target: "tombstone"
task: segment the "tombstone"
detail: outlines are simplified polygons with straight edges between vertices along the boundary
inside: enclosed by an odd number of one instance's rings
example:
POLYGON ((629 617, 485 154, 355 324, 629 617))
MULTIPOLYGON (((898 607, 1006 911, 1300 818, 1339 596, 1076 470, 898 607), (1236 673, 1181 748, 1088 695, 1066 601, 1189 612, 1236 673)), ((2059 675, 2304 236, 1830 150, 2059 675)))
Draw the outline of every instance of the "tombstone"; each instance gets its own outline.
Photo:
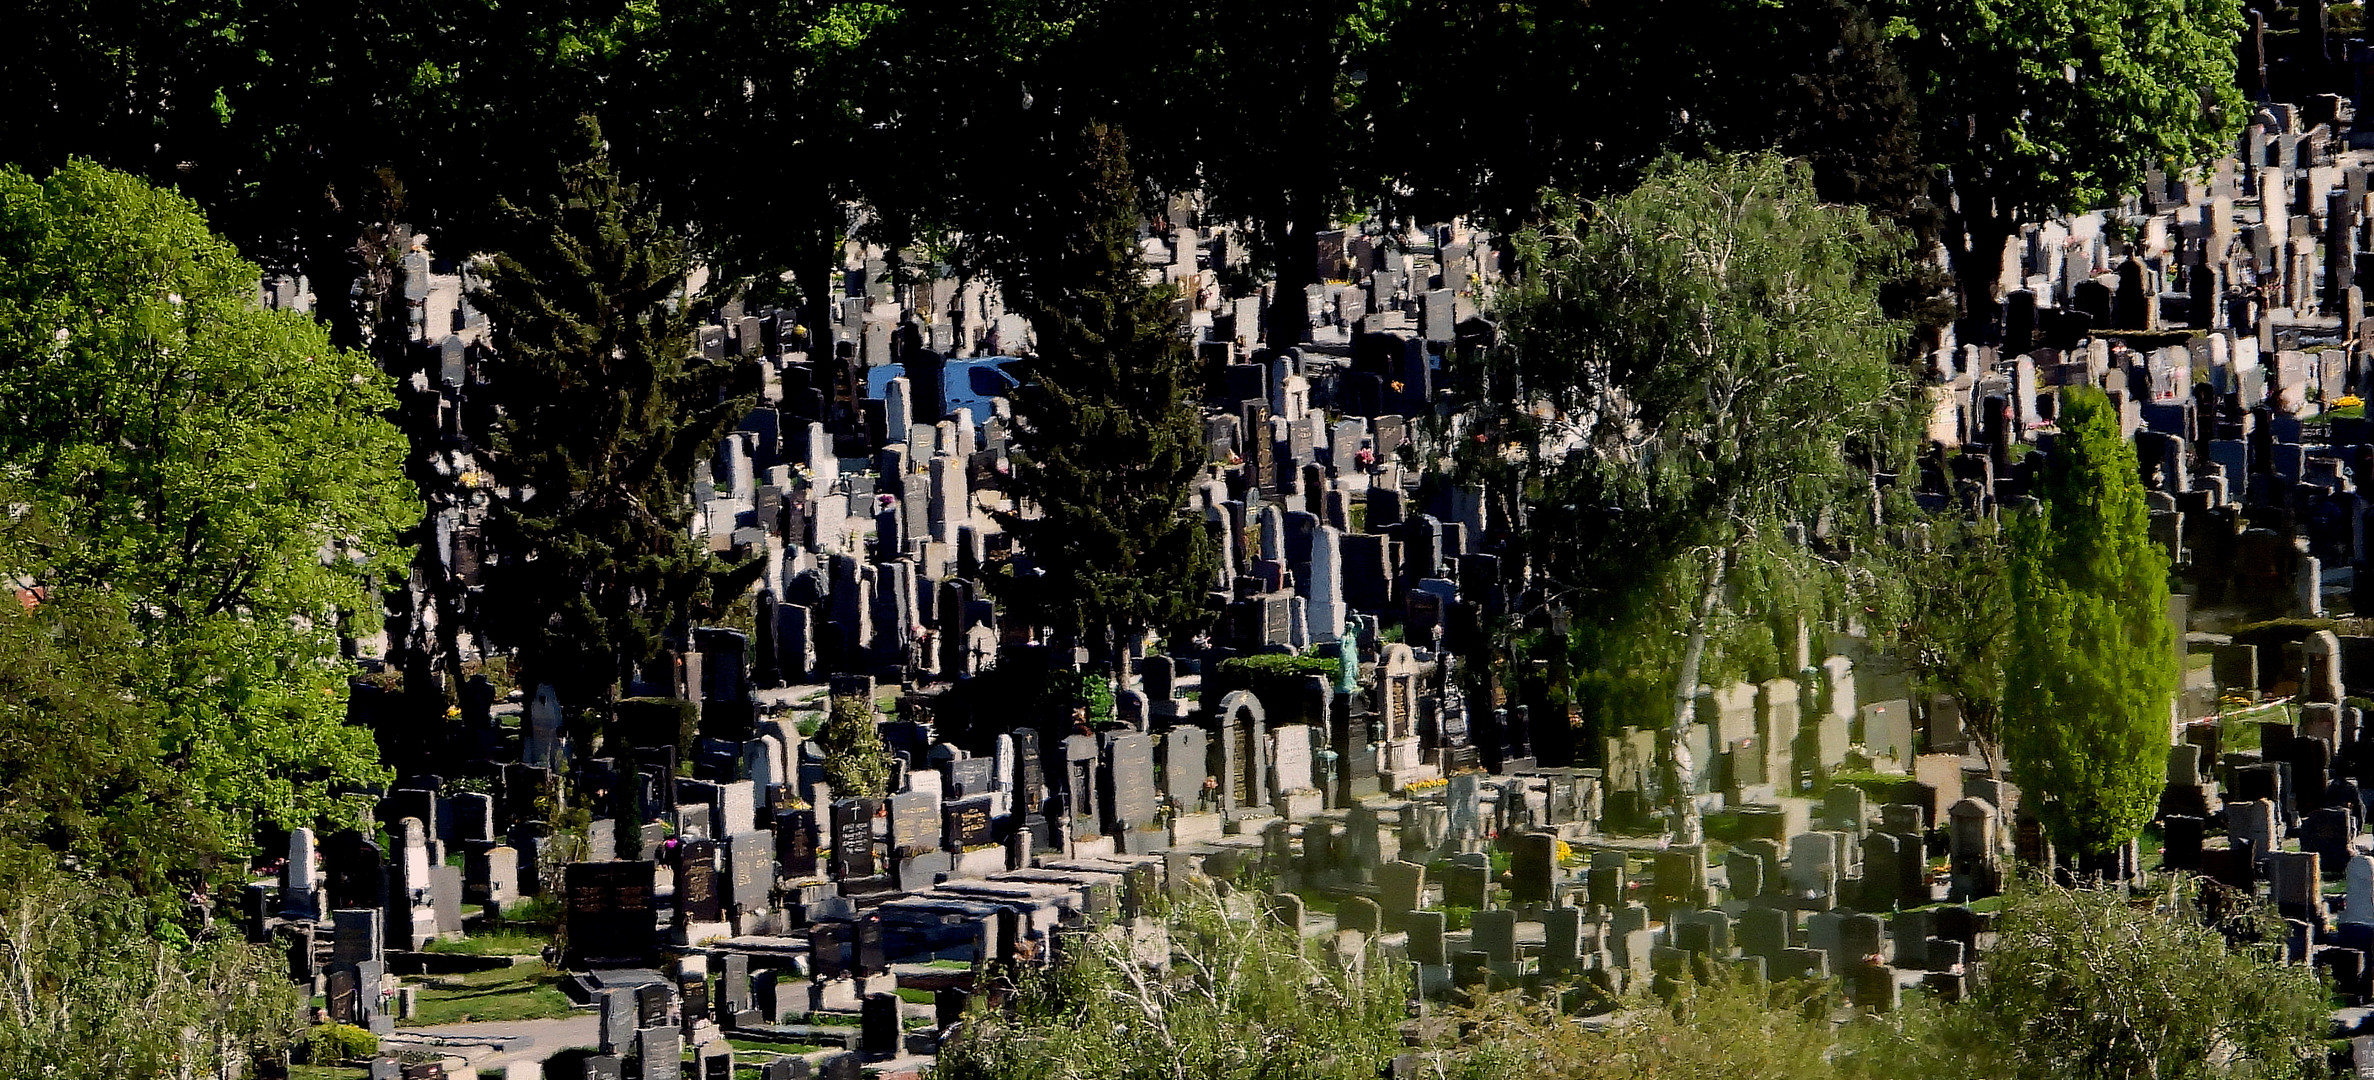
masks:
POLYGON ((1267 774, 1266 718, 1258 700, 1249 692, 1235 691, 1222 698, 1216 708, 1220 724, 1217 749, 1223 767, 1218 772, 1221 788, 1221 811, 1228 820, 1234 821, 1271 816, 1267 774))
POLYGON ((1168 835, 1158 820, 1162 794, 1156 785, 1154 739, 1134 731, 1111 735, 1103 748, 1102 785, 1103 831, 1119 840, 1125 853, 1146 854, 1168 846, 1168 835))
POLYGON ((695 839, 681 843, 677 849, 675 904, 677 924, 689 933, 701 927, 719 923, 723 920, 724 902, 719 890, 716 862, 718 846, 714 840, 695 839))
POLYGON ((775 816, 774 835, 777 870, 780 878, 797 881, 815 878, 820 874, 818 819, 813 809, 790 809, 778 811, 775 816))
POLYGON ((835 800, 831 808, 833 836, 832 861, 833 876, 840 879, 856 879, 871 878, 879 873, 874 852, 874 819, 878 816, 880 801, 868 798, 835 800))
POLYGON ((564 912, 571 954, 563 961, 569 968, 646 967, 657 961, 658 941, 653 886, 655 866, 652 862, 571 863, 563 871, 564 912))
POLYGON ((1995 808, 1983 800, 1964 797, 1949 809, 1949 866, 1954 899, 1962 902, 1996 895, 2000 890, 2000 872, 1995 808))

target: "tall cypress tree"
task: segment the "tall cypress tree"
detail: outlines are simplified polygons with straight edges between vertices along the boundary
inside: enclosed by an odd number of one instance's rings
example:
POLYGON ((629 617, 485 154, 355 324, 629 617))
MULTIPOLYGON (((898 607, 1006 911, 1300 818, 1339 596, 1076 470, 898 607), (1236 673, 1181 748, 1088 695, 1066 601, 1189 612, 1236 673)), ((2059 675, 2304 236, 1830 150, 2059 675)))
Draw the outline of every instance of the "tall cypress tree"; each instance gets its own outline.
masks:
POLYGON ((732 362, 706 360, 692 350, 693 306, 685 295, 689 263, 681 238, 661 226, 656 211, 616 177, 591 123, 589 159, 564 170, 560 192, 534 211, 511 209, 513 230, 506 250, 494 257, 474 302, 491 317, 497 354, 489 378, 500 410, 489 471, 514 493, 495 507, 488 530, 504 560, 490 576, 490 614, 503 641, 519 651, 522 682, 551 683, 567 706, 605 704, 627 668, 653 656, 692 612, 753 579, 755 568, 729 568, 691 537, 690 474, 752 402, 737 386, 732 362))
POLYGON ((2170 738, 2170 700, 2178 681, 2167 614, 2167 555, 2148 536, 2149 517, 2134 450, 2121 435, 2114 409, 2100 391, 2079 387, 2063 397, 2057 439, 2035 486, 2040 505, 2012 522, 2011 575, 2013 610, 2001 734, 2004 751, 2029 804, 2061 849, 2095 857, 2136 836, 2154 810, 2170 738))
POLYGON ((990 579, 989 585, 1012 613, 1105 655, 1151 627, 1174 631, 1193 618, 1213 565, 1202 524, 1183 512, 1190 486, 1204 462, 1195 368, 1172 287, 1148 285, 1137 239, 1138 194, 1121 133, 1093 124, 1075 136, 1050 140, 1050 159, 1079 163, 998 237, 987 238, 994 265, 1032 323, 1038 347, 1012 400, 1016 419, 1013 486, 1020 510, 998 516, 1037 571, 990 579))

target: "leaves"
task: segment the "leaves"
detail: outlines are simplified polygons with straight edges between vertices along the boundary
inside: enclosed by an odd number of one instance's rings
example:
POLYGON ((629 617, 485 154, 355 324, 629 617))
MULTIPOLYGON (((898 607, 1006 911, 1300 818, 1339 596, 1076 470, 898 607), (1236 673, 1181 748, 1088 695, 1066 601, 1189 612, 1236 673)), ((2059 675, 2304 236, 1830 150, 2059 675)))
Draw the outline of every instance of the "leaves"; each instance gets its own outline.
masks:
POLYGON ((2040 504, 2012 521, 2010 652, 2006 659, 2002 742, 2015 776, 2057 844, 2077 852, 2099 853, 2133 837, 2150 818, 2161 783, 2177 674, 2167 613, 2167 554, 2149 536, 2149 517, 2133 448, 2121 435, 2115 412, 2101 392, 2079 387, 2065 393, 2051 451, 2033 486, 2040 504))
POLYGON ((1116 649, 1147 628, 1176 629, 1192 617, 1213 571, 1203 526, 1184 512, 1189 489, 1204 463, 1201 418, 1191 393, 1195 371, 1170 289, 1147 286, 1135 240, 1138 217, 1125 146, 1109 128, 1086 132, 1077 194, 1049 194, 1040 219, 1013 223, 1012 231, 989 241, 1036 332, 1039 353, 1024 366, 1026 382, 1014 395, 1016 458, 1011 484, 1024 510, 998 516, 1038 572, 990 578, 989 585, 1017 616, 1077 639, 1116 649))
POLYGON ((321 327, 298 315, 263 311, 253 301, 259 271, 212 234, 187 200, 79 161, 39 181, 14 170, 0 171, 0 417, 0 462, 55 528, 29 539, 18 568, 63 593, 104 590, 123 603, 135 652, 131 686, 162 711, 155 722, 163 743, 211 815, 256 815, 292 826, 354 802, 332 803, 329 787, 378 775, 368 735, 344 725, 344 677, 337 637, 376 628, 376 578, 404 557, 393 531, 418 511, 398 471, 403 442, 382 416, 393 407, 386 381, 364 357, 331 347, 321 327))
POLYGON ((496 504, 489 531, 508 556, 488 577, 499 638, 519 650, 524 681, 552 683, 566 705, 579 706, 611 700, 625 667, 650 659, 685 618, 720 595, 737 594, 757 568, 726 566, 692 538, 691 473, 754 400, 736 380, 753 373, 691 353, 695 306, 685 294, 687 259, 681 240, 610 166, 596 129, 585 129, 592 156, 564 172, 560 193, 530 212, 514 209, 509 241, 486 269, 486 286, 473 296, 493 322, 496 357, 487 368, 501 412, 489 469, 514 495, 496 504))

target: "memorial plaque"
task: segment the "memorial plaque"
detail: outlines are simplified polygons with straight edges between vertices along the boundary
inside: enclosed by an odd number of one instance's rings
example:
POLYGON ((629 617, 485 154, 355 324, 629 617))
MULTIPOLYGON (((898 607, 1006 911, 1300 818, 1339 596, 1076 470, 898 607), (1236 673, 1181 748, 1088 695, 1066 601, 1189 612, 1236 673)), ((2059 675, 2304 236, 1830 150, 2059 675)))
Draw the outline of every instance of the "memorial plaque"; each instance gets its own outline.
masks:
POLYGON ((755 911, 768 907, 775 880, 775 869, 772 857, 770 837, 766 833, 752 832, 732 836, 728 846, 729 878, 728 900, 735 908, 745 911, 755 911))
POLYGON ((776 814, 775 841, 776 859, 780 876, 795 880, 814 877, 819 871, 817 820, 814 810, 787 810, 776 814))
POLYGON ((582 1060, 581 1067, 584 1080, 624 1080, 624 1065, 622 1059, 613 1055, 595 1055, 582 1060))
POLYGON ((890 827, 893 844, 903 856, 923 851, 937 851, 940 847, 940 817, 938 800, 927 792, 908 792, 890 797, 890 827))
POLYGON ((658 940, 653 887, 656 866, 650 862, 571 863, 563 873, 570 954, 564 963, 571 968, 637 967, 655 964, 658 940))
POLYGON ((668 1019, 670 999, 669 987, 658 983, 648 983, 635 988, 635 1000, 638 1028, 650 1028, 665 1025, 668 1019))
POLYGON ((991 800, 986 796, 960 800, 949 804, 944 809, 944 833, 947 848, 958 851, 996 843, 992 826, 991 800))
POLYGON ((991 790, 994 777, 995 760, 984 757, 975 757, 955 760, 948 764, 949 798, 963 798, 985 794, 991 790))
POLYGON ((874 876, 877 872, 874 854, 873 824, 878 800, 861 798, 837 801, 832 808, 834 837, 833 854, 834 876, 842 878, 860 878, 874 876))
POLYGON ((681 921, 688 923, 718 922, 723 917, 722 900, 718 892, 716 869, 716 843, 708 840, 692 840, 679 847, 676 881, 675 904, 681 921))

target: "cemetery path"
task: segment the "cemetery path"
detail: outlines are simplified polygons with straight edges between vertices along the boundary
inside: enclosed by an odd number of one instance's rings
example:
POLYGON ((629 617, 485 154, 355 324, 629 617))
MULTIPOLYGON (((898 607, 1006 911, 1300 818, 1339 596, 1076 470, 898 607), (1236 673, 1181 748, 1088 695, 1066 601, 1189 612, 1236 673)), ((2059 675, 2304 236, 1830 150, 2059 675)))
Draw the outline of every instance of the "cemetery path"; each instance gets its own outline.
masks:
POLYGON ((531 1020, 465 1022, 428 1027, 399 1029, 399 1035, 461 1037, 474 1038, 526 1036, 532 1041, 517 1049, 472 1061, 474 1067, 487 1069, 509 1065, 533 1066, 540 1064, 549 1056, 572 1047, 597 1045, 599 1038, 599 1015, 591 1010, 562 1018, 531 1020))

